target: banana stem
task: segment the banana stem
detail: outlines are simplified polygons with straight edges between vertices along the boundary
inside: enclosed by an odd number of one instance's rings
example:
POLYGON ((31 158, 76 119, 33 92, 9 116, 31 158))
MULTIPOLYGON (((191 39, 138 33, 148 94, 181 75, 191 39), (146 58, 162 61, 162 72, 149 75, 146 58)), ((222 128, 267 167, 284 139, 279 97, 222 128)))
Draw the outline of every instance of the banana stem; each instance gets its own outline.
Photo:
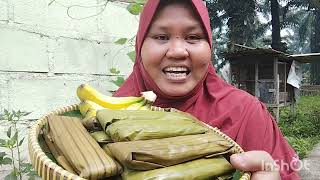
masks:
POLYGON ((16 169, 14 157, 13 150, 12 146, 10 149, 11 153, 12 163, 12 168, 13 166, 14 173, 16 173, 16 169))
POLYGON ((16 122, 14 125, 15 132, 17 132, 17 143, 16 141, 18 156, 18 165, 19 175, 19 179, 22 180, 21 173, 21 164, 20 153, 19 142, 19 138, 18 131, 16 126, 16 122))

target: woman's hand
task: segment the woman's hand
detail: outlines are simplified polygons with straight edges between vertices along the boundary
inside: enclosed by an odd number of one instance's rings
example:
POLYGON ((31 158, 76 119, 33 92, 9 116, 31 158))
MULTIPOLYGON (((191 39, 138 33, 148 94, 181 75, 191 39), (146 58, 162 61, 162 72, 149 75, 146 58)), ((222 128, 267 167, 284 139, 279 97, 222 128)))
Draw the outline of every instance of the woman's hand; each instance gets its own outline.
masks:
POLYGON ((250 151, 239 154, 233 154, 230 158, 231 164, 237 169, 244 171, 248 171, 252 172, 252 176, 251 179, 254 180, 280 180, 279 168, 273 159, 270 154, 264 151, 250 151))

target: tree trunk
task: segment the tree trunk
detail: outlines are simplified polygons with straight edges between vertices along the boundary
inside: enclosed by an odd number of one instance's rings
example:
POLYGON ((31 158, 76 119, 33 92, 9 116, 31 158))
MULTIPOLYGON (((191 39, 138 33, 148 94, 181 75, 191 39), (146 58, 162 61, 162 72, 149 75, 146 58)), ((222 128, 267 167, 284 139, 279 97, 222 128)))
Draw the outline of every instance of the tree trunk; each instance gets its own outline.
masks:
POLYGON ((272 27, 272 42, 271 47, 276 50, 281 50, 281 44, 280 27, 280 17, 279 8, 279 4, 277 0, 271 0, 271 9, 272 21, 271 19, 272 27))
MULTIPOLYGON (((314 29, 313 37, 311 40, 311 51, 314 53, 319 53, 320 51, 320 9, 318 9, 314 11, 315 18, 314 29)), ((311 83, 316 85, 320 85, 320 63, 318 60, 317 62, 313 62, 311 65, 311 83)))

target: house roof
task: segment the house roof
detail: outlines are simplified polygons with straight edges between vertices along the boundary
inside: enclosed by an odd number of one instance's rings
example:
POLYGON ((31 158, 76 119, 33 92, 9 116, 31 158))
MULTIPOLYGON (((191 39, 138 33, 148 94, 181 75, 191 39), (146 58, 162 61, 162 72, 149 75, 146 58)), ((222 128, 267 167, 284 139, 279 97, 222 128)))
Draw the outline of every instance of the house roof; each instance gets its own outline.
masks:
POLYGON ((255 57, 263 55, 266 56, 278 57, 280 59, 279 60, 291 62, 293 60, 300 61, 298 62, 305 63, 310 63, 314 61, 319 61, 320 63, 320 53, 301 54, 297 54, 291 55, 269 48, 253 48, 245 46, 235 44, 235 48, 233 51, 225 53, 225 58, 229 60, 231 60, 235 58, 238 60, 248 60, 248 58, 243 58, 246 57, 255 57))
POLYGON ((312 53, 308 54, 297 54, 291 55, 289 56, 293 58, 293 59, 303 63, 310 63, 315 61, 319 61, 320 63, 320 53, 312 53))

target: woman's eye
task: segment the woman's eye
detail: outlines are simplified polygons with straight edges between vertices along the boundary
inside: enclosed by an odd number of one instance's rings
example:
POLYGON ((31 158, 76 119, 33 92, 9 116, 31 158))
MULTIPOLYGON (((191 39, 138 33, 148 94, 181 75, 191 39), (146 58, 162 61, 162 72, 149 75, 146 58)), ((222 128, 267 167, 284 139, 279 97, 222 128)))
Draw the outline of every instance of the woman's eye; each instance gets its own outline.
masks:
POLYGON ((195 42, 203 38, 199 37, 201 36, 195 35, 190 35, 186 37, 186 39, 187 41, 193 43, 191 42, 195 42))
POLYGON ((158 35, 153 37, 155 38, 153 39, 164 41, 169 39, 168 36, 164 35, 158 35))

